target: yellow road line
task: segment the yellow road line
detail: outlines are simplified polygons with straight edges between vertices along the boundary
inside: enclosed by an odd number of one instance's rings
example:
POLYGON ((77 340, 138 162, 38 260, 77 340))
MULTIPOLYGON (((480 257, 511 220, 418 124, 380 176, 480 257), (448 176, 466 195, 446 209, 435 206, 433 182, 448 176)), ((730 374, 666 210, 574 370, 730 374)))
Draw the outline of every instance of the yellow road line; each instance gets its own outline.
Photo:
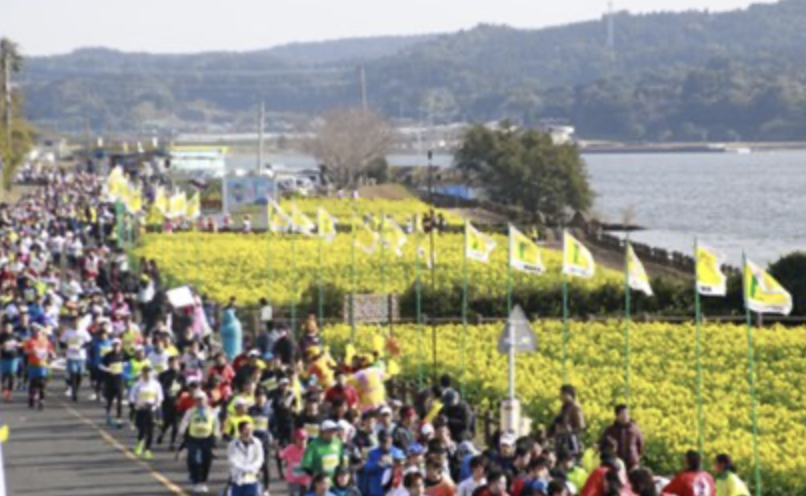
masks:
POLYGON ((60 402, 66 410, 80 421, 98 432, 103 440, 119 451, 132 461, 140 465, 157 481, 177 496, 190 496, 187 492, 172 482, 165 476, 150 465, 142 460, 130 450, 122 444, 103 428, 93 421, 86 417, 66 403, 60 402))

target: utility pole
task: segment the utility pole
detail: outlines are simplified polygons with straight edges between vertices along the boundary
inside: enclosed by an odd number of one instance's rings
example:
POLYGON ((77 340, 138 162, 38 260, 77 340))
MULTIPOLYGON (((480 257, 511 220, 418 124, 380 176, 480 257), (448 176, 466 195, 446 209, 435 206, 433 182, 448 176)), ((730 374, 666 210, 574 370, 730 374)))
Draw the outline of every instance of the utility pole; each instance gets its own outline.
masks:
POLYGON ((265 102, 261 102, 259 113, 258 122, 258 171, 259 173, 263 171, 264 163, 264 135, 265 113, 265 102))
POLYGON ((11 73, 12 55, 9 50, 3 50, 2 56, 3 58, 3 91, 5 99, 5 119, 7 136, 6 141, 10 151, 12 148, 12 100, 11 77, 11 73))
POLYGON ((368 112, 368 105, 367 94, 366 81, 365 66, 362 64, 359 68, 360 85, 361 93, 362 109, 363 107, 364 112, 368 112))

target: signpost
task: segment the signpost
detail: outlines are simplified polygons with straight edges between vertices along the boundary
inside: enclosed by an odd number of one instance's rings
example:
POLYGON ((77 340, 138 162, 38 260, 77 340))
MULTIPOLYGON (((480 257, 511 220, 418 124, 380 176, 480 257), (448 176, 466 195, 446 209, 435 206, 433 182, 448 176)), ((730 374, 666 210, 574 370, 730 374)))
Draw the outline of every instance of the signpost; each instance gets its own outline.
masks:
POLYGON ((508 370, 509 391, 508 398, 502 404, 502 431, 512 431, 519 435, 523 435, 521 425, 520 404, 516 397, 516 353, 534 353, 537 349, 537 338, 524 311, 520 305, 516 305, 510 314, 507 323, 499 337, 498 352, 508 354, 508 370))

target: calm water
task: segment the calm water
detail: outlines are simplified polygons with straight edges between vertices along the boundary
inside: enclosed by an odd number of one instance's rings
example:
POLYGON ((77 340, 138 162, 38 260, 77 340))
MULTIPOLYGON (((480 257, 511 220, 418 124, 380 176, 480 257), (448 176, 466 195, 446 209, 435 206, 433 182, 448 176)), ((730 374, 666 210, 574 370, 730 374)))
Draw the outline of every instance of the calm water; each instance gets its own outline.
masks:
POLYGON ((598 194, 594 210, 611 220, 621 220, 624 210, 632 206, 636 217, 635 222, 651 230, 635 234, 635 238, 658 246, 691 251, 694 236, 723 251, 732 264, 739 265, 742 251, 746 251, 749 258, 762 262, 774 262, 780 255, 797 250, 806 250, 806 152, 772 152, 747 155, 720 154, 595 155, 587 157, 593 186, 598 194))
MULTIPOLYGON (((620 221, 626 209, 631 208, 635 215, 634 222, 649 229, 634 235, 635 239, 654 245, 689 252, 695 236, 725 253, 731 263, 738 266, 743 249, 753 259, 759 262, 771 262, 783 254, 796 250, 806 250, 806 152, 772 152, 746 155, 724 154, 653 154, 631 155, 586 155, 594 190, 598 192, 593 211, 610 221, 620 221)), ((315 159, 302 155, 274 155, 267 158, 268 162, 291 168, 315 167, 315 159)), ((389 158, 391 165, 426 165, 423 157, 394 155, 389 158)), ((253 168, 256 160, 251 157, 233 157, 229 167, 253 168)), ((450 155, 435 156, 435 164, 443 166, 451 164, 450 155)))

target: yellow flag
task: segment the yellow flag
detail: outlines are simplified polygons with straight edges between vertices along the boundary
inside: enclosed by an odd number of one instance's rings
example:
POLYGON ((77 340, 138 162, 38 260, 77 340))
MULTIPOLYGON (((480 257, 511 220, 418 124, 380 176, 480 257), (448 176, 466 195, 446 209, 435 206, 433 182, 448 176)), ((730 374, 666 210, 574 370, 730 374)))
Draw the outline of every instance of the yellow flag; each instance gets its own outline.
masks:
POLYGON ((127 181, 124 172, 120 166, 116 166, 108 175, 106 184, 107 188, 107 194, 110 200, 115 200, 119 199, 124 190, 127 186, 127 181))
POLYGON ((595 265, 593 257, 589 250, 580 242, 565 230, 564 235, 564 257, 563 272, 567 275, 589 279, 594 277, 595 273, 595 265))
POLYGON ((172 195, 169 201, 169 210, 165 217, 172 218, 178 218, 186 216, 187 206, 187 199, 186 195, 184 191, 178 191, 172 195))
POLYGON ((354 217, 352 218, 353 226, 354 246, 358 247, 366 253, 370 255, 375 251, 378 239, 378 234, 358 219, 354 217))
POLYGON ((708 247, 698 243, 696 247, 696 279, 697 289, 700 294, 706 296, 726 296, 727 292, 727 279, 721 269, 723 257, 715 251, 708 247))
POLYGON ((751 311, 764 314, 769 313, 773 314, 788 315, 792 310, 793 304, 791 295, 767 272, 751 261, 745 259, 744 276, 744 284, 745 304, 751 311))
POLYGON ((0 429, 0 443, 4 443, 8 440, 9 434, 9 430, 8 425, 3 425, 0 429))
POLYGON ((164 188, 160 186, 156 189, 155 193, 154 206, 158 211, 164 215, 166 215, 169 213, 169 209, 170 203, 166 192, 164 188))
POLYGON ((189 219, 196 219, 201 216, 201 210, 200 195, 197 191, 193 196, 188 202, 187 206, 186 217, 189 219))
POLYGON ((283 232, 288 229, 291 224, 291 220, 279 205, 273 200, 269 200, 268 207, 268 227, 271 232, 283 232))
POLYGON ((485 263, 489 261, 490 255, 497 245, 495 241, 490 237, 480 232, 476 229, 468 222, 466 222, 465 230, 466 234, 466 244, 465 249, 467 258, 485 263))
POLYGON ((394 249, 397 256, 402 258, 403 254, 402 248, 407 243, 407 237, 398 224, 391 217, 386 217, 381 220, 381 225, 379 234, 381 242, 386 246, 394 249))
POLYGON ((331 244, 337 235, 336 224, 337 224, 336 219, 332 216, 324 209, 320 207, 317 211, 317 234, 327 242, 331 244))
POLYGON ((313 235, 313 232, 316 227, 316 224, 300 210, 296 203, 292 203, 291 223, 295 231, 309 236, 313 235))
POLYGON ((628 242, 627 245, 627 274, 629 287, 633 290, 642 292, 648 296, 652 296, 653 294, 649 278, 642 263, 633 250, 632 244, 628 242))
POLYGON ((510 266, 517 270, 532 274, 543 274, 545 270, 539 248, 536 243, 518 230, 510 224, 509 229, 509 240, 510 266))

